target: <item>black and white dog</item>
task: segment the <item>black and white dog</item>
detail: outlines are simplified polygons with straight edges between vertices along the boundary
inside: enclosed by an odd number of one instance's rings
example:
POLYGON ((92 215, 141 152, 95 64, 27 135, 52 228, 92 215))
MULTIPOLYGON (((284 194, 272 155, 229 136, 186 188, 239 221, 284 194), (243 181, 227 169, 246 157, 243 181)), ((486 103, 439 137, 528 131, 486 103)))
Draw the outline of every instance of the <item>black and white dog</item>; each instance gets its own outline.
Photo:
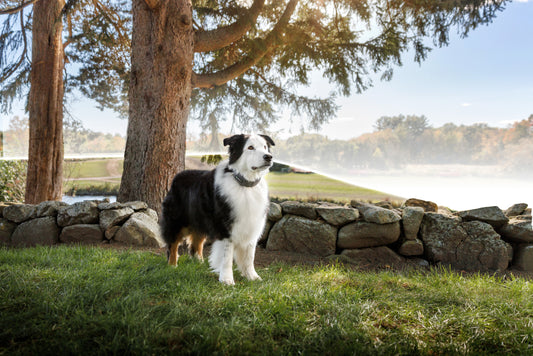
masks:
POLYGON ((229 146, 229 160, 220 163, 215 169, 210 171, 196 170, 187 170, 177 174, 172 183, 171 188, 162 205, 161 233, 168 250, 168 263, 176 267, 178 256, 178 246, 186 240, 190 249, 199 259, 203 259, 203 245, 207 237, 214 240, 209 258, 211 269, 217 273, 221 282, 230 285, 234 284, 232 267, 234 259, 242 275, 250 280, 260 279, 254 268, 255 247, 264 227, 268 208, 268 186, 263 178, 273 163, 270 148, 274 143, 272 139, 265 135, 246 135, 240 134, 224 139, 224 146, 229 146))

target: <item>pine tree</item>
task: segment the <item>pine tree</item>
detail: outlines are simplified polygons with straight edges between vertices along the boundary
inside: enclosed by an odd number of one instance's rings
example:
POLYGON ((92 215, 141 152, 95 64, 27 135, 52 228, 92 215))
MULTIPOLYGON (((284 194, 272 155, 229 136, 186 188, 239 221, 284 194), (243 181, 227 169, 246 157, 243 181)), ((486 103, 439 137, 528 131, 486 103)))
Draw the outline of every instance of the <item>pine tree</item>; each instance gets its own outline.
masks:
MULTIPOLYGON (((464 36, 481 24, 489 23, 503 7, 503 1, 427 1, 371 0, 277 1, 254 0, 248 8, 242 1, 133 0, 131 81, 129 94, 130 110, 124 169, 119 200, 144 200, 157 211, 175 173, 184 168, 185 132, 192 91, 198 89, 209 90, 194 99, 210 103, 224 96, 227 110, 240 110, 233 116, 238 120, 247 107, 262 113, 267 121, 272 112, 268 105, 262 111, 259 92, 266 99, 261 102, 292 101, 298 106, 303 99, 289 92, 295 85, 309 85, 311 72, 318 70, 335 86, 339 94, 348 95, 354 90, 360 92, 372 85, 372 76, 376 73, 386 80, 392 77, 393 67, 402 64, 402 54, 411 49, 417 62, 423 61, 430 50, 428 40, 438 47, 448 44, 450 29, 455 28, 464 36), (231 106, 239 100, 250 103, 231 106)), ((317 100, 309 118, 317 126, 332 115, 335 107, 331 101, 317 100)))
POLYGON ((116 50, 128 40, 113 41, 115 33, 121 33, 127 17, 117 15, 119 11, 106 4, 107 0, 54 0, 33 0, 21 1, 7 0, 0 8, 0 13, 4 20, 0 33, 0 110, 4 112, 10 111, 13 100, 25 96, 29 87, 27 106, 29 112, 30 128, 27 179, 25 198, 26 203, 37 203, 47 200, 61 200, 63 180, 63 111, 65 84, 68 92, 75 84, 86 96, 105 102, 107 106, 121 102, 110 95, 124 80, 112 82, 108 78, 99 80, 95 85, 90 79, 95 77, 85 77, 83 70, 69 82, 64 79, 64 64, 70 60, 86 60, 87 57, 105 64, 99 66, 99 76, 105 75, 101 68, 113 67, 112 73, 126 73, 124 61, 119 65, 113 54, 122 53, 116 50), (65 49, 70 45, 76 49, 67 55, 65 49), (112 48, 104 55, 102 48, 112 48), (107 31, 108 27, 117 31, 107 31), (87 86, 91 90, 84 90, 87 86))

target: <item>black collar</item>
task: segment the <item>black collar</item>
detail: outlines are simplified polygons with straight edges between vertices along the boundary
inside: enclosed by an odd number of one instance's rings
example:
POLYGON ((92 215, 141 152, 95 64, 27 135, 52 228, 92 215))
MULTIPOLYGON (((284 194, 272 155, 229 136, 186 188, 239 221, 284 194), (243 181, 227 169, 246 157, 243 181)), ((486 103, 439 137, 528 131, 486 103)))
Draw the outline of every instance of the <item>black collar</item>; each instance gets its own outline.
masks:
POLYGON ((254 181, 250 181, 246 179, 243 175, 237 172, 236 172, 228 167, 226 167, 225 170, 226 173, 232 173, 233 177, 237 182, 240 185, 244 187, 253 187, 257 185, 261 180, 261 178, 258 179, 254 181))

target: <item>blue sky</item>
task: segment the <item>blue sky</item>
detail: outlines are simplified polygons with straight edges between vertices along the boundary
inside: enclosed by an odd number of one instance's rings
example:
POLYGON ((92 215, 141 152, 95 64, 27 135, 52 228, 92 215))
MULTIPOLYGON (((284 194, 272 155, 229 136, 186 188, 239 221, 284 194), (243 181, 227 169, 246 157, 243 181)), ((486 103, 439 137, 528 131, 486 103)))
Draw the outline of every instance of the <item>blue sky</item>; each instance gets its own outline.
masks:
POLYGON ((491 126, 504 127, 515 121, 526 119, 533 113, 533 1, 514 1, 490 24, 477 29, 464 39, 452 35, 449 47, 435 48, 421 66, 414 62, 411 57, 406 56, 402 67, 396 68, 393 79, 389 82, 375 82, 374 87, 359 95, 341 99, 337 102, 342 106, 337 118, 319 131, 333 138, 350 138, 373 130, 372 126, 379 117, 403 114, 425 115, 433 126, 437 127, 448 122, 459 124, 487 123, 491 126))
MULTIPOLYGON (((432 126, 438 127, 445 123, 468 124, 484 122, 492 126, 505 127, 514 121, 525 119, 533 112, 533 0, 528 1, 522 0, 508 4, 506 9, 489 25, 476 29, 465 40, 452 35, 449 47, 435 48, 421 66, 414 62, 412 53, 403 57, 403 67, 396 67, 394 76, 390 82, 376 81, 373 88, 347 98, 339 98, 337 102, 341 107, 336 118, 319 131, 331 138, 347 139, 373 130, 372 126, 379 117, 403 114, 425 115, 432 126)), ((82 120, 85 126, 95 131, 125 134, 127 123, 110 111, 100 112, 92 101, 81 99, 70 104, 70 109, 76 118, 82 120)), ((299 133, 301 124, 287 125, 288 120, 282 120, 283 124, 274 127, 284 136, 299 133)), ((324 94, 333 89, 319 78, 306 92, 324 94)), ((23 114, 20 108, 11 115, 2 114, 5 129, 9 117, 23 114)), ((189 130, 196 135, 200 132, 192 126, 189 130)))

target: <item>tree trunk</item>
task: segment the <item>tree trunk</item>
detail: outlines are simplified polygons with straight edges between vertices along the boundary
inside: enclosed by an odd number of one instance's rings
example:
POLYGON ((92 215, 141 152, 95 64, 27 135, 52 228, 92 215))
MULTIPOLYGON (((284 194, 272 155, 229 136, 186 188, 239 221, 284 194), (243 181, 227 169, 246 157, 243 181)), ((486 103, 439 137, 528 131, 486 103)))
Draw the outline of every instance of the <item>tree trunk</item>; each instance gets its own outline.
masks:
POLYGON ((221 147, 220 144, 218 136, 218 130, 219 128, 217 120, 215 114, 211 113, 209 117, 209 124, 211 132, 211 140, 209 146, 209 150, 214 151, 214 152, 219 151, 221 147))
POLYGON ((186 125, 189 112, 193 55, 194 35, 192 27, 192 6, 190 0, 167 0, 157 1, 133 0, 133 22, 131 76, 129 96, 129 120, 125 153, 124 168, 118 201, 143 200, 153 209, 160 213, 162 202, 176 173, 184 169, 185 161, 186 125))
POLYGON ((65 4, 64 0, 40 0, 33 5, 32 54, 31 85, 29 97, 29 146, 28 167, 25 199, 26 203, 34 204, 48 200, 61 200, 62 196, 63 170, 63 134, 62 130, 63 120, 63 79, 64 57, 63 53, 61 12, 65 4))

